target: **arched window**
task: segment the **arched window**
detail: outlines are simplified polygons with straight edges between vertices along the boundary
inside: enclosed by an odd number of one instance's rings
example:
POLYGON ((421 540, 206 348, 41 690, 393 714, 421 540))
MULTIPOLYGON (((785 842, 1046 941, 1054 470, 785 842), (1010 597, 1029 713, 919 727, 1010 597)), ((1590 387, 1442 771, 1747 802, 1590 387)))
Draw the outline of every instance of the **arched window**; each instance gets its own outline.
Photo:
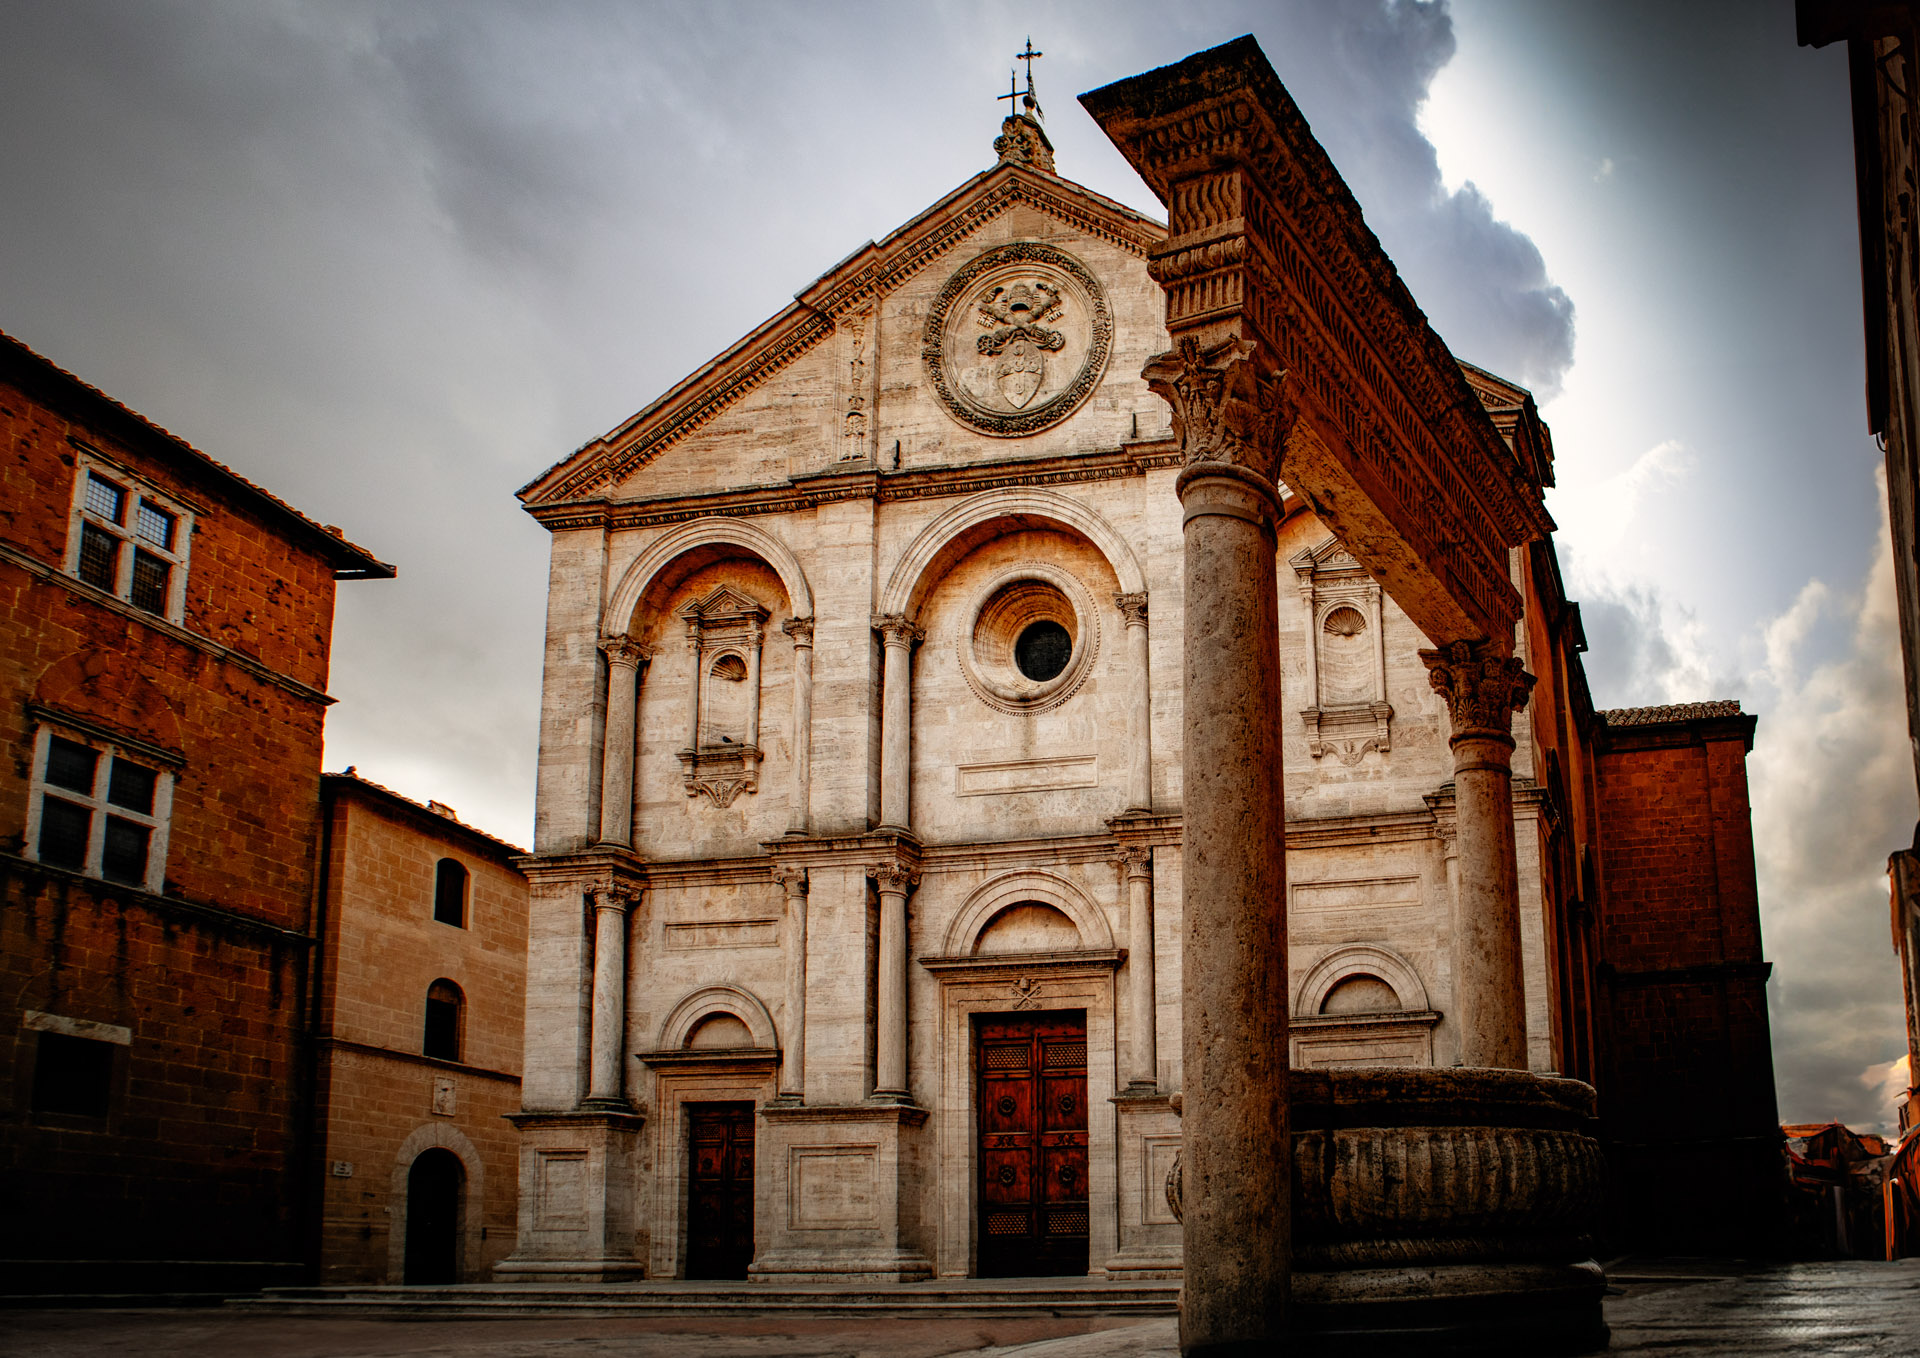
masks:
POLYGON ((469 875, 462 864, 450 858, 443 858, 437 863, 435 884, 434 917, 436 921, 462 928, 466 927, 466 901, 469 875))
POLYGON ((427 1056, 453 1061, 461 1060, 462 1023, 464 1002, 460 987, 443 977, 431 984, 427 993, 425 1013, 423 1052, 427 1056))

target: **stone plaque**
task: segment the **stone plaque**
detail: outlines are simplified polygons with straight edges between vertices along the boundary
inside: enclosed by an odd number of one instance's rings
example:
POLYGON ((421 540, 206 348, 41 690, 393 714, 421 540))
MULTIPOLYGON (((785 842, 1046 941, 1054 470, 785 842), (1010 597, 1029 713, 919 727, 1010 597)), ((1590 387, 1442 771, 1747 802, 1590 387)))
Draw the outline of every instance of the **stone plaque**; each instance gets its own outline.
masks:
POLYGON ((877 1145, 793 1146, 789 1166, 789 1226, 795 1230, 870 1227, 877 1225, 877 1145))
POLYGON ((454 1116, 457 1110, 455 1083, 449 1078, 435 1078, 432 1090, 431 1107, 433 1114, 441 1116, 454 1116))
POLYGON ((535 1214, 536 1228, 547 1230, 580 1230, 586 1226, 586 1157, 584 1153, 567 1151, 547 1152, 540 1153, 535 1214))
POLYGON ((997 437, 1023 437, 1059 423, 1080 406, 1104 374, 1112 344, 1112 319, 1103 288, 1086 266, 1062 250, 1040 242, 1018 241, 989 250, 962 267, 949 281, 930 308, 922 353, 935 389, 949 413, 973 429, 997 437))

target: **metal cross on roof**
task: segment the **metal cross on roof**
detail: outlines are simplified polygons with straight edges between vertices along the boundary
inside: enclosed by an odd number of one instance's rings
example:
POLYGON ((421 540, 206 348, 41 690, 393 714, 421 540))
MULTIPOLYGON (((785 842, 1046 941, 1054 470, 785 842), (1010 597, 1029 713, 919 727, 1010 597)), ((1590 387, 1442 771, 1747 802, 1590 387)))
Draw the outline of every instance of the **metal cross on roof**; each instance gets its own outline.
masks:
POLYGON ((1009 100, 1009 116, 1017 114, 1018 108, 1017 101, 1019 97, 1018 78, 1017 71, 1010 70, 1010 88, 1008 93, 996 96, 996 100, 1009 100))
POLYGON ((1033 50, 1030 34, 1026 39, 1024 49, 1021 53, 1015 54, 1015 59, 1026 62, 1026 88, 1023 103, 1029 114, 1040 114, 1039 106, 1034 90, 1032 72, 1032 60, 1044 56, 1042 52, 1033 50))

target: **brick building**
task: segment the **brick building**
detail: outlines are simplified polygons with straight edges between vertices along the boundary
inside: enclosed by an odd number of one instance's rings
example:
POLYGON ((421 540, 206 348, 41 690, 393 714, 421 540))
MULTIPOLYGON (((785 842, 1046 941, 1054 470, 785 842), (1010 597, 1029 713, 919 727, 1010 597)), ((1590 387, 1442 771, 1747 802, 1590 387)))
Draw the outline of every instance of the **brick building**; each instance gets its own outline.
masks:
POLYGON ((10 1290, 224 1286, 290 1272, 299 1260, 297 1172, 309 1123, 303 1044, 313 933, 321 744, 336 581, 392 577, 392 568, 10 338, 0 338, 0 769, 0 1049, 11 1058, 0 1084, 0 1228, 10 1290))
POLYGON ((471 1281, 482 1278, 514 1245, 518 1140, 506 1116, 519 1110, 528 886, 511 860, 522 851, 464 824, 438 802, 423 806, 347 772, 323 776, 323 873, 315 1030, 317 1052, 319 1277, 323 1283, 471 1281))

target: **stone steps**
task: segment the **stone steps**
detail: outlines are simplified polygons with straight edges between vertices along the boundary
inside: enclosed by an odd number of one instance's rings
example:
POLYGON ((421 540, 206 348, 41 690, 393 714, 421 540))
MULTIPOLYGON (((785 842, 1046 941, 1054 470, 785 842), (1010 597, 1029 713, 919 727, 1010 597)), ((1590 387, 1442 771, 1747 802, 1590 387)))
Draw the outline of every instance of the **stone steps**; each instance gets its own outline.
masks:
POLYGON ((283 1287, 228 1301, 228 1308, 277 1314, 464 1317, 532 1315, 616 1316, 893 1315, 952 1318, 1080 1314, 1154 1316, 1175 1314, 1179 1285, 1166 1282, 1108 1283, 1017 1280, 969 1280, 963 1284, 781 1285, 662 1282, 565 1286, 522 1284, 433 1286, 283 1287))

